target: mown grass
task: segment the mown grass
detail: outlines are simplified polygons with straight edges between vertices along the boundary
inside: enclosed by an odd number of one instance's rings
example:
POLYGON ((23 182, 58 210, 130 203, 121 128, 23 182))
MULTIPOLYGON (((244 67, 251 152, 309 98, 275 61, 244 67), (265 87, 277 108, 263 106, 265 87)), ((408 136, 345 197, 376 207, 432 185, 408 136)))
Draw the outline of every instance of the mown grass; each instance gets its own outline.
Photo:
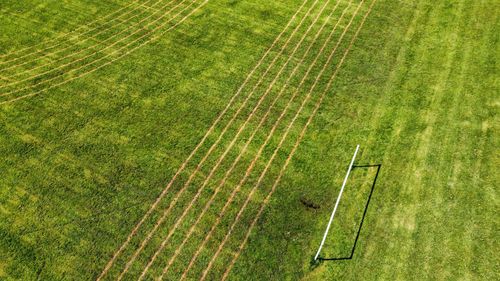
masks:
MULTIPOLYGON (((412 1, 378 0, 312 125, 229 277, 233 280, 462 280, 492 280, 498 277, 498 232, 496 191, 498 84, 496 59, 498 55, 498 15, 495 1, 412 1), (383 163, 353 259, 311 264, 354 146, 359 142, 363 148, 358 163, 383 163), (304 198, 318 205, 319 209, 306 208, 300 201, 304 198)), ((92 74, 35 97, 0 106, 0 279, 82 280, 95 279, 116 250, 179 167, 302 1, 210 1, 202 10, 157 41, 92 74)), ((70 30, 66 23, 80 24, 127 4, 123 1, 73 1, 70 9, 58 1, 7 1, 2 10, 0 47, 3 53, 36 43, 41 38, 70 30), (8 16, 8 11, 21 11, 22 17, 8 16), (23 32, 15 32, 18 25, 24 26, 23 32)), ((350 251, 374 171, 355 170, 323 254, 327 256, 343 255, 350 251)), ((212 207, 170 271, 169 280, 178 278, 202 240, 280 113, 275 110, 266 122, 212 207)), ((209 276, 212 281, 220 278, 285 160, 306 119, 301 117, 249 207, 209 276)), ((252 108, 247 107, 236 121, 166 221, 131 268, 127 280, 137 276, 189 202, 252 108)), ((273 138, 247 181, 189 275, 194 280, 203 271, 278 142, 278 136, 273 138)), ((234 148, 174 236, 147 277, 158 275, 216 187, 238 152, 234 148)), ((114 279, 161 212, 155 212, 108 274, 114 279)), ((315 46, 277 106, 281 111, 319 49, 315 46)), ((158 208, 166 208, 196 165, 191 163, 158 208)), ((331 75, 355 29, 351 29, 326 74, 331 75)), ((252 120, 235 147, 241 148, 258 121, 252 120)), ((222 130, 220 125, 200 151, 206 152, 222 130)), ((295 102, 283 122, 290 122, 300 103, 295 102)), ((286 81, 283 77, 269 95, 275 96, 286 81)), ((326 85, 326 79, 321 80, 312 102, 326 85)), ((326 30, 330 30, 342 11, 338 9, 326 30)), ((292 50, 288 48, 277 64, 283 64, 292 50)), ((262 86, 250 103, 255 104, 264 91, 262 86)), ((284 77, 292 72, 296 59, 285 69, 284 77)), ((314 79, 308 78, 303 89, 309 89, 314 79)), ((297 34, 304 33, 311 16, 297 34)), ((312 104, 307 104, 305 115, 312 111, 312 104)), ((347 12, 352 15, 357 0, 347 12)), ((269 76, 262 85, 268 85, 272 80, 269 76)), ((276 132, 282 134, 285 123, 276 132)), ((202 152, 193 161, 201 160, 202 152)))

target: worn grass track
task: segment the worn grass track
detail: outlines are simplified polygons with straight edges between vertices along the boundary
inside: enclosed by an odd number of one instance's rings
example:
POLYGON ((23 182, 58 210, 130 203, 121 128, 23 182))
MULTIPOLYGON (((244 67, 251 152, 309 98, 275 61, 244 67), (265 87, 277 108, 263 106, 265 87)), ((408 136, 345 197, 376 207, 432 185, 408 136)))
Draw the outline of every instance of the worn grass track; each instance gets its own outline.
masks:
MULTIPOLYGON (((212 0, 167 32, 137 40, 125 37, 134 30, 112 37, 133 24, 150 24, 149 16, 166 12, 147 5, 156 1, 52 1, 6 1, 0 8, 0 69, 14 66, 0 73, 0 87, 71 62, 76 65, 15 89, 21 92, 0 97, 0 275, 1 280, 90 280, 102 276, 104 280, 163 277, 167 280, 221 280, 493 280, 498 278, 498 200, 497 196, 498 136, 498 4, 494 1, 413 1, 377 0, 364 23, 371 1, 349 0, 238 1, 212 0), (358 163, 383 163, 352 259, 311 264, 354 146, 359 142, 362 148, 358 163), (96 38, 105 42, 99 49, 125 38, 123 42, 88 60, 96 38), (113 27, 118 16, 137 17, 113 27), (158 197, 154 210, 144 216, 158 197), (111 58, 88 64, 109 54, 111 58)), ((375 171, 356 168, 350 180, 322 256, 344 257, 350 254, 375 171)), ((158 15, 156 27, 169 20, 158 15)))

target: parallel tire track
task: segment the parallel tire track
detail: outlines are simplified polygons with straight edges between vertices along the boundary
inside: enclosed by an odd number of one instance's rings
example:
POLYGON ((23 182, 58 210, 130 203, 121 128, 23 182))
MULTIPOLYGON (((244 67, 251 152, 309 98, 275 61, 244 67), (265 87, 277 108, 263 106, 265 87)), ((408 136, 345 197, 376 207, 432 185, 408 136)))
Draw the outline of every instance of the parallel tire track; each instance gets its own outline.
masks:
MULTIPOLYGON (((245 152, 251 142, 260 128, 264 123, 275 104, 280 98, 284 91, 281 91, 275 98, 256 128, 248 139, 242 150, 239 153, 229 169, 226 173, 223 179, 214 192, 195 222, 192 226, 187 236, 182 243, 183 246, 198 223, 202 218, 219 192, 228 177, 245 152)), ((208 183, 208 179, 206 179, 195 196, 184 211, 182 215, 178 218, 175 224, 171 229, 168 234, 150 260, 144 269, 139 279, 140 280, 144 277, 150 267, 164 248, 174 232, 183 221, 182 221, 196 201, 205 187, 208 183)), ((290 55, 288 60, 282 67, 272 82, 268 87, 263 95, 264 98, 271 90, 282 72, 292 59, 295 53, 299 48, 309 32, 321 15, 329 1, 327 1, 315 19, 294 49, 290 55)), ((246 128, 252 116, 249 116, 243 125, 239 129, 238 134, 235 136, 210 173, 210 175, 213 175, 221 162, 237 141, 240 133, 246 128)), ((301 63, 295 67, 292 75, 287 80, 285 84, 287 84, 298 68, 301 63)), ((302 62, 314 43, 312 42, 308 48, 302 59, 302 62)), ((319 34, 318 33, 313 41, 316 41, 319 34)), ((177 248, 176 253, 179 252, 177 248)))
POLYGON ((236 261, 240 255, 246 244, 253 228, 260 217, 265 207, 269 202, 271 197, 275 191, 281 179, 293 156, 301 142, 306 132, 308 127, 317 113, 318 110, 321 105, 326 94, 330 88, 340 68, 344 62, 354 43, 368 16, 372 10, 376 0, 373 0, 367 12, 363 18, 357 30, 343 56, 320 98, 316 104, 314 109, 302 130, 298 138, 284 164, 270 191, 263 202, 257 214, 251 224, 246 234, 244 239, 240 245, 237 252, 234 255, 229 265, 223 275, 222 280, 226 280, 236 261))
MULTIPOLYGON (((322 77, 324 72, 330 64, 334 54, 345 36, 365 0, 362 0, 359 4, 350 21, 345 28, 336 45, 330 54, 327 60, 307 94, 300 107, 286 129, 279 143, 275 149, 271 157, 268 161, 256 184, 254 186, 248 195, 246 200, 240 209, 235 218, 226 235, 219 245, 218 249, 212 257, 208 265, 203 272, 200 280, 205 280, 216 259, 224 247, 240 218, 253 195, 262 182, 277 154, 286 140, 289 133, 300 114, 311 97, 311 95, 322 77)), ((209 240, 211 236, 207 235, 205 238, 204 242, 209 240)), ((218 217, 218 222, 220 222, 222 213, 218 217)), ((190 264, 194 264, 194 258, 190 263, 190 264)), ((314 67, 315 63, 313 63, 310 68, 314 67)), ((306 80, 302 79, 301 84, 306 80)), ((196 258, 199 255, 195 255, 196 258)), ((296 89, 298 90, 301 86, 296 89)))
MULTIPOLYGON (((183 241, 176 249, 173 256, 169 260, 167 264, 164 268, 160 280, 165 275, 179 253, 194 231, 202 216, 209 208, 216 194, 214 194, 203 210, 202 214, 200 214, 196 222, 192 225, 183 241)), ((337 1, 337 3, 325 21, 308 48, 290 77, 286 81, 279 94, 273 102, 271 108, 276 103, 288 84, 298 68, 298 67, 302 65, 304 60, 312 47, 338 6, 341 1, 337 1)), ((286 112, 291 105, 298 93, 296 91, 289 100, 285 108, 276 122, 259 152, 246 173, 249 174, 253 168, 254 165, 262 152, 263 147, 267 145, 280 122, 283 117, 285 116, 286 112)), ((248 140, 239 156, 233 163, 230 169, 226 173, 220 184, 217 188, 217 190, 223 186, 229 175, 236 165, 242 155, 243 154, 257 132, 266 120, 267 116, 270 112, 270 109, 263 118, 248 140)), ((239 190, 239 188, 243 182, 233 191, 218 217, 222 217, 227 208, 231 203, 233 198, 239 190)), ((181 278, 181 280, 185 278, 188 271, 199 253, 199 251, 197 251, 188 267, 181 278)), ((214 231, 218 224, 216 223, 210 229, 209 234, 214 231)), ((334 28, 335 30, 343 16, 341 16, 334 28)), ((203 244, 199 249, 200 249, 205 245, 203 244)), ((305 75, 307 78, 308 74, 305 75)))
MULTIPOLYGON (((220 213, 216 221, 212 226, 201 245, 196 252, 192 258, 181 279, 186 277, 187 273, 194 264, 195 261, 203 248, 215 230, 225 212, 234 199, 235 195, 246 180, 254 165, 262 152, 264 148, 270 140, 279 123, 277 122, 269 134, 266 140, 259 150, 256 157, 255 157, 247 170, 247 172, 238 185, 238 186, 233 192, 220 213)), ((323 52, 334 33, 341 19, 349 7, 352 1, 350 1, 349 5, 344 10, 341 17, 323 45, 321 49, 317 55, 314 61, 309 67, 298 87, 295 91, 293 96, 291 100, 293 100, 298 93, 298 89, 302 86, 305 81, 315 65, 317 61, 323 52)), ((286 111, 287 110, 284 110, 280 119, 284 116, 286 111)), ((340 39, 337 45, 337 47, 340 43, 340 39)), ((289 103, 288 107, 292 103, 289 103)))
POLYGON ((234 103, 237 97, 241 94, 243 90, 249 82, 251 78, 267 57, 276 45, 302 9, 309 0, 304 0, 302 4, 289 21, 285 27, 275 39, 271 45, 247 76, 242 84, 230 100, 222 112, 218 116, 212 124, 201 140, 181 165, 167 185, 153 203, 145 214, 135 226, 124 242, 114 254, 101 273, 97 280, 101 280, 107 273, 116 259, 130 242, 132 238, 147 219, 157 207, 160 202, 164 197, 180 174, 182 173, 189 162, 205 142, 210 134, 214 131, 215 128, 229 109, 234 103))
MULTIPOLYGON (((179 199, 191 183, 196 173, 201 167, 201 166, 223 138, 225 133, 233 123, 250 98, 255 92, 256 88, 262 83, 263 79, 273 65, 288 45, 295 34, 302 25, 319 0, 315 0, 314 4, 310 8, 282 47, 279 54, 275 58, 259 81, 245 100, 236 113, 226 126, 223 131, 219 136, 217 140, 211 147, 199 163, 195 171, 190 176, 183 186, 178 192, 167 208, 165 210, 163 214, 143 241, 140 246, 134 253, 131 259, 127 263, 124 270, 120 275, 119 280, 126 273, 131 265, 162 224, 179 199)), ((261 96, 257 104, 247 118, 243 126, 240 127, 235 137, 228 148, 219 159, 203 183, 203 187, 205 186, 212 177, 220 164, 234 144, 236 140, 243 131, 249 121, 255 114, 267 95, 267 93, 261 96)), ((193 200, 187 207, 178 221, 179 224, 184 217, 194 204, 194 203, 201 194, 202 188, 200 188, 198 192, 193 199, 193 200)), ((172 231, 168 235, 169 238, 173 233, 172 231)), ((280 73, 285 69, 282 66, 280 73)))

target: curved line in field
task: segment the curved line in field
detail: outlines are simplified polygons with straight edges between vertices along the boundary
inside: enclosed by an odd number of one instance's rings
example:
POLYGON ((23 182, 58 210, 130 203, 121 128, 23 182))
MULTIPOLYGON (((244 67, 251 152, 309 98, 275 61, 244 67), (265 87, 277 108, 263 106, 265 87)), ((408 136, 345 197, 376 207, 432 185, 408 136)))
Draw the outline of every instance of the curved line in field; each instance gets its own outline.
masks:
POLYGON ((363 25, 371 11, 376 0, 372 0, 372 2, 359 27, 358 28, 343 56, 323 93, 322 94, 308 120, 302 130, 295 144, 286 160, 284 165, 281 170, 270 191, 264 200, 257 214, 251 224, 246 234, 244 239, 240 245, 237 252, 234 254, 233 258, 230 263, 223 275, 222 281, 226 280, 236 261, 240 255, 246 244, 253 228, 260 217, 265 207, 268 203, 287 167, 304 136, 306 132, 308 127, 312 121, 321 105, 324 98, 327 92, 330 88, 337 74, 339 69, 342 65, 349 52, 363 25))
MULTIPOLYGON (((1 89, 15 85, 41 77, 76 63, 82 61, 95 55, 100 54, 121 42, 144 30, 144 27, 143 27, 111 44, 100 50, 95 51, 87 56, 80 58, 68 63, 64 64, 31 77, 8 84, 0 86, 0 90, 1 89)), ((11 91, 0 95, 0 97, 9 95, 28 89, 30 89, 55 79, 63 75, 72 71, 80 69, 86 65, 82 66, 82 67, 70 70, 55 77, 47 79, 26 87, 16 90, 11 91)), ((170 13, 174 10, 188 0, 182 0, 182 1, 167 11, 157 19, 150 23, 145 26, 148 27, 153 24, 154 24, 164 17, 171 14, 170 13)), ((107 39, 108 40, 139 24, 147 19, 153 15, 150 16, 120 32, 107 39)), ((137 39, 132 39, 132 42, 116 50, 115 52, 124 49, 129 45, 143 38, 140 37, 137 39)), ((169 19, 166 23, 168 23, 177 17, 181 13, 177 13, 173 18, 169 19)), ((196 0, 193 0, 190 4, 181 11, 182 12, 191 6, 196 0)), ((154 28, 152 31, 149 31, 141 37, 154 33, 154 28)), ((98 43, 92 46, 92 48, 101 44, 98 43)), ((79 53, 87 49, 84 49, 74 54, 79 53)), ((164 7, 168 6, 169 1, 164 7)), ((98 61, 103 58, 101 58, 94 61, 98 61)), ((161 24, 165 26, 165 23, 161 24)), ((109 56, 109 54, 105 56, 103 57, 109 56)), ((69 56, 70 58, 73 54, 69 56)))
MULTIPOLYGON (((35 92, 14 98, 6 101, 0 102, 0 105, 13 102, 30 97, 34 96, 53 88, 67 83, 84 76, 94 72, 116 61, 129 54, 152 41, 157 39, 163 34, 171 30, 180 24, 192 14, 200 8, 196 8, 187 15, 183 17, 180 21, 156 36, 149 38, 143 42, 127 51, 115 58, 108 61, 103 64, 98 66, 93 69, 70 78, 59 83, 54 84, 50 86, 35 92)), ((90 65, 94 64, 99 61, 104 59, 109 56, 115 54, 119 51, 123 50, 127 47, 135 43, 141 39, 145 37, 150 33, 155 31, 163 27, 178 16, 180 14, 189 8, 196 0, 194 0, 190 5, 186 7, 173 18, 159 26, 150 32, 145 34, 136 40, 128 44, 121 49, 119 49, 114 52, 92 62, 86 64, 76 69, 66 72, 65 74, 71 73, 78 70, 90 65)), ((40 83, 15 91, 18 92, 35 87, 39 85, 56 79, 62 76, 60 75, 44 81, 40 83)), ((205 0, 201 6, 205 5, 209 0, 205 0)), ((15 92, 11 93, 3 94, 4 96, 15 92)))
MULTIPOLYGON (((160 11, 158 10, 138 22, 126 27, 122 30, 101 41, 96 40, 95 36, 96 36, 126 22, 146 13, 146 11, 144 10, 136 14, 132 15, 132 17, 126 19, 116 24, 100 30, 95 34, 73 43, 75 45, 70 45, 62 49, 52 52, 47 53, 40 57, 34 58, 33 60, 29 60, 22 63, 13 65, 6 68, 0 69, 0 71, 5 71, 14 68, 20 67, 38 60, 46 58, 74 47, 77 45, 87 41, 92 38, 98 42, 93 45, 81 49, 77 51, 63 56, 47 63, 35 67, 26 69, 24 71, 18 72, 8 76, 9 78, 18 76, 48 66, 53 65, 60 61, 70 58, 85 51, 89 50, 102 45, 109 40, 114 38, 129 30, 145 21, 160 11)), ((54 70, 50 70, 37 75, 29 77, 25 79, 16 81, 17 82, 3 85, 0 88, 8 87, 14 85, 21 83, 46 74, 51 72, 54 70)), ((158 9, 163 9, 176 0, 171 0, 158 9)), ((156 6, 162 2, 162 0, 158 0, 152 7, 156 6)), ((139 9, 137 8, 119 17, 121 17, 139 9)))
MULTIPOLYGON (((0 54, 0 58, 4 58, 24 51, 30 49, 34 48, 45 43, 51 42, 64 37, 72 33, 76 33, 80 29, 85 27, 89 27, 94 24, 122 11, 123 10, 128 8, 138 2, 138 0, 134 0, 134 1, 123 7, 111 13, 104 16, 100 17, 93 21, 87 24, 82 25, 76 29, 59 35, 54 38, 48 39, 33 45, 1 55, 0 54)), ((33 52, 17 58, 0 63, 0 65, 31 55, 33 52)), ((62 44, 58 43, 57 45, 52 47, 41 50, 40 52, 50 49, 62 44)), ((81 35, 87 34, 87 32, 80 34, 81 35)), ((97 27, 91 30, 99 28, 97 27)), ((113 21, 114 19, 110 20, 113 21)))
POLYGON ((269 55, 271 51, 281 38, 285 32, 305 5, 310 0, 304 0, 300 7, 289 21, 285 27, 275 39, 271 45, 247 76, 242 84, 230 100, 222 112, 218 116, 200 141, 181 165, 165 188, 162 191, 148 210, 135 226, 124 242, 120 247, 113 255, 98 278, 98 281, 106 275, 116 259, 130 242, 133 236, 134 236, 145 221, 157 207, 159 203, 164 197, 177 178, 187 165, 192 158, 205 142, 210 134, 214 131, 215 128, 222 118, 227 112, 237 98, 248 83, 255 72, 262 64, 265 58, 269 55))

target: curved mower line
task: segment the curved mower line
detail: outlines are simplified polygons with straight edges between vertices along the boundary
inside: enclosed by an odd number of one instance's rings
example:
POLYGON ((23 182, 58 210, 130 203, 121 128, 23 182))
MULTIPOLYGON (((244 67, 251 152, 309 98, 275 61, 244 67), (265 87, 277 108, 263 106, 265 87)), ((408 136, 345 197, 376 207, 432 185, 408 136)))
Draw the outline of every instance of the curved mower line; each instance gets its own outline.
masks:
MULTIPOLYGON (((84 57, 75 60, 38 74, 15 82, 0 86, 0 89, 8 88, 14 85, 20 84, 27 81, 34 80, 43 76, 72 65, 76 63, 84 60, 100 53, 113 47, 119 43, 129 38, 143 30, 145 30, 143 27, 111 44, 100 50, 95 51, 84 57)), ((59 75, 55 77, 40 81, 32 85, 22 88, 18 90, 14 90, 0 95, 1 96, 5 96, 9 95, 28 89, 33 88, 41 84, 45 84, 46 82, 51 81, 61 76, 74 70, 74 69, 59 75)), ((182 0, 182 1, 170 9, 158 18, 145 26, 147 27, 157 22, 164 17, 169 14, 187 0, 182 0)), ((99 45, 104 42, 128 30, 126 29, 99 43, 95 44, 90 48, 92 48, 99 45)), ((169 19, 166 23, 168 23, 177 17, 181 13, 177 13, 173 18, 169 19)), ((189 5, 182 10, 183 11, 192 5, 197 0, 193 0, 189 5)), ((83 49, 78 52, 67 56, 70 57, 86 50, 87 49, 83 49)), ((148 17, 139 22, 129 27, 130 28, 146 20, 148 17)), ((145 36, 153 32, 153 31, 145 33, 145 36)), ((131 44, 125 45, 122 49, 131 44)), ((163 7, 168 6, 169 2, 163 7)), ((98 61, 103 58, 101 58, 94 61, 98 61)), ((121 52, 121 49, 116 50, 121 52)), ((134 44, 134 41, 130 42, 134 44)), ((80 68, 75 69, 77 70, 80 68)))
MULTIPOLYGON (((22 75, 22 74, 31 72, 38 69, 53 65, 60 61, 73 57, 81 53, 95 48, 102 45, 111 39, 117 37, 123 33, 129 31, 133 27, 137 26, 151 17, 153 17, 156 13, 161 11, 159 9, 164 9, 176 0, 171 0, 166 3, 155 12, 144 18, 138 22, 126 27, 122 30, 101 41, 97 41, 95 37, 96 36, 104 32, 133 19, 147 12, 144 10, 138 14, 133 15, 132 17, 128 18, 121 22, 103 29, 91 36, 87 37, 80 41, 74 42, 74 44, 62 49, 52 52, 47 53, 40 57, 17 64, 0 70, 3 71, 14 68, 20 67, 38 60, 46 58, 74 47, 74 45, 81 44, 91 39, 95 39, 97 43, 61 57, 47 63, 12 74, 6 77, 10 78, 22 75)), ((49 70, 42 73, 11 83, 1 86, 0 88, 2 88, 28 81, 36 77, 42 76, 53 71, 54 70, 49 70)), ((162 2, 162 0, 159 0, 153 4, 153 7, 162 2)), ((98 50, 90 55, 94 55, 101 50, 98 50)), ((133 12, 134 10, 129 11, 133 12)))
MULTIPOLYGON (((128 55, 143 46, 157 39, 162 35, 178 26, 208 2, 210 0, 204 0, 201 4, 190 12, 176 23, 162 32, 156 35, 158 36, 153 36, 115 58, 108 61, 103 64, 85 72, 79 74, 68 79, 52 85, 43 89, 36 91, 32 93, 20 96, 6 101, 0 102, 0 106, 1 105, 14 102, 20 100, 38 95, 46 91, 59 86, 80 78, 92 73, 104 67, 117 61, 127 55, 128 55)), ((170 20, 159 26, 150 32, 145 34, 136 40, 128 44, 121 49, 116 50, 110 54, 106 55, 95 61, 86 64, 76 69, 67 72, 66 74, 74 72, 87 66, 93 64, 121 51, 127 47, 133 44, 142 39, 151 33, 163 27, 171 21, 170 20)), ((46 80, 42 82, 19 90, 14 92, 18 92, 32 88, 33 88, 43 83, 45 83, 56 79, 62 76, 56 76, 56 77, 46 80)), ((176 17, 185 10, 190 7, 188 6, 182 11, 177 14, 176 17)))
MULTIPOLYGON (((54 38, 49 39, 30 46, 1 55, 0 54, 0 58, 3 58, 20 53, 26 51, 24 50, 32 49, 40 45, 54 41, 76 32, 81 29, 85 27, 89 27, 94 24, 122 11, 123 10, 128 8, 138 2, 138 0, 135 0, 127 5, 111 13, 104 16, 100 17, 89 23, 81 25, 76 29, 59 35, 54 38)), ((55 45, 44 49, 35 51, 13 59, 5 61, 0 63, 0 65, 26 57, 35 53, 39 53, 49 49, 55 48, 63 43, 60 42, 55 45)), ((75 36, 80 36, 86 34, 91 31, 98 29, 100 27, 96 27, 91 30, 77 35, 75 36)), ((109 21, 104 24, 113 21, 117 18, 114 18, 109 21)))

